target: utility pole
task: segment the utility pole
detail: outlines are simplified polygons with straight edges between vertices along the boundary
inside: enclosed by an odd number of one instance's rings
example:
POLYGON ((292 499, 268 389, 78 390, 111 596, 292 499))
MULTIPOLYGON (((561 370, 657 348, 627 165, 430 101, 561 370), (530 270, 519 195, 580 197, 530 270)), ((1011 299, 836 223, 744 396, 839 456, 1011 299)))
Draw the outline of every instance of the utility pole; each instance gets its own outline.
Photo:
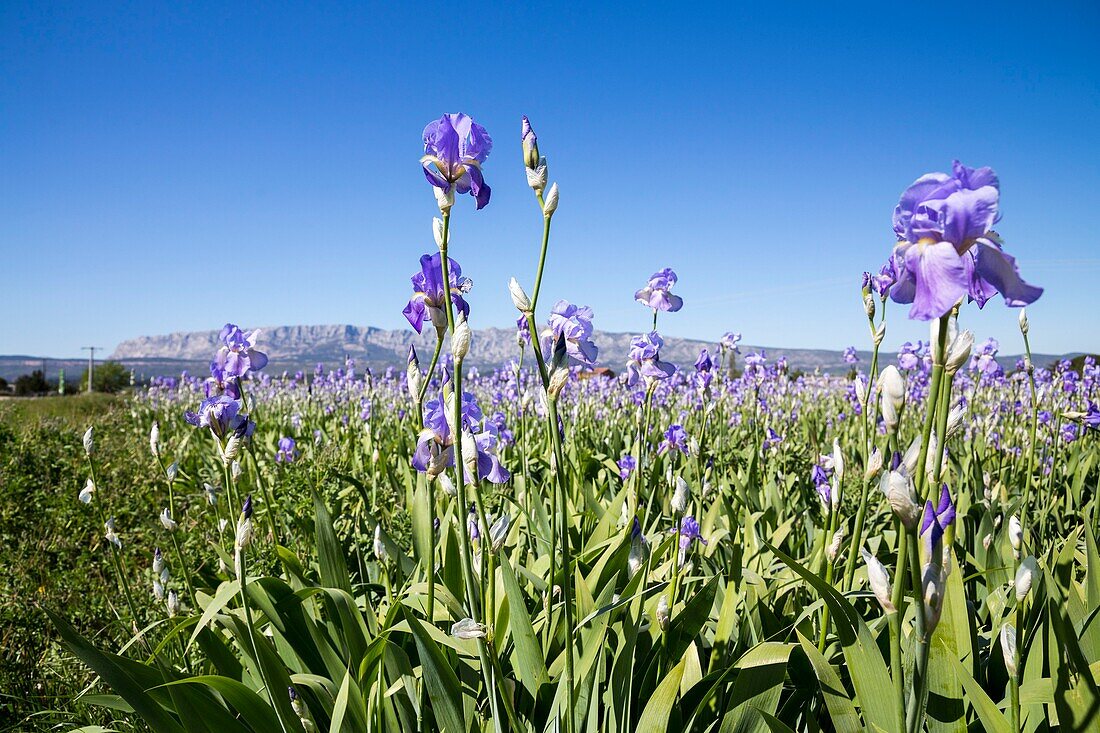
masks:
POLYGON ((88 380, 87 391, 89 394, 93 392, 94 355, 96 350, 100 349, 100 347, 90 346, 86 346, 81 349, 89 351, 88 376, 88 380))

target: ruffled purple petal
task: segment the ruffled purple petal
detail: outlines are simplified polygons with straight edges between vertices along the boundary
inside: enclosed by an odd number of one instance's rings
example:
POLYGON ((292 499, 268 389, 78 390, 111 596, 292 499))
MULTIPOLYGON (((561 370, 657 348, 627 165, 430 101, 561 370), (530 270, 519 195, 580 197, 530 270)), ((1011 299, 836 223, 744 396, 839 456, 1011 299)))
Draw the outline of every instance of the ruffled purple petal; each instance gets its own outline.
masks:
POLYGON ((970 275, 966 260, 958 255, 953 245, 946 241, 933 244, 919 245, 909 248, 905 253, 905 267, 915 280, 915 293, 909 318, 919 320, 930 320, 943 316, 967 293, 970 275))
POLYGON ((971 296, 982 305, 992 295, 991 290, 1001 293, 1007 305, 1011 307, 1022 307, 1034 302, 1043 294, 1043 288, 1030 285, 1020 278, 1014 258, 1006 253, 994 243, 987 240, 979 240, 974 246, 973 251, 974 265, 971 283, 971 296), (975 292, 985 298, 976 297, 975 292))

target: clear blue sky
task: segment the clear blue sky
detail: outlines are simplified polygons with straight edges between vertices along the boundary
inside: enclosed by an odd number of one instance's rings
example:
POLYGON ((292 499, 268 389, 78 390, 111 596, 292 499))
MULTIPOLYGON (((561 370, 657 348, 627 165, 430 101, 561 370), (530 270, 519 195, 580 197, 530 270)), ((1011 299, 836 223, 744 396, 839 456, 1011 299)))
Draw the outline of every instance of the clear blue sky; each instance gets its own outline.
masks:
MULTIPOLYGON (((598 329, 644 331, 648 314, 631 296, 652 271, 668 265, 678 271, 685 309, 662 320, 666 333, 707 339, 738 329, 749 343, 827 348, 868 345, 857 289, 861 270, 879 267, 892 245, 891 212, 901 189, 925 171, 949 169, 952 158, 996 168, 1002 179, 1002 233, 1027 279, 1047 289, 1030 311, 1036 351, 1100 350, 1100 310, 1095 300, 1100 261, 1100 7, 1096 3, 940 4, 932 9, 887 3, 786 5, 737 9, 736 3, 655 5, 406 3, 311 10, 303 4, 268 3, 249 10, 222 3, 44 4, 10 2, 0 9, 0 352, 71 357, 86 343, 109 348, 129 336, 218 327, 227 320, 248 325, 343 323, 399 328, 418 256, 432 250, 434 199, 418 168, 423 125, 444 112, 467 111, 490 130, 496 147, 484 170, 494 194, 490 207, 476 214, 468 196, 456 206, 453 253, 474 281, 472 324, 503 326, 515 319, 505 285, 511 275, 531 285, 541 221, 525 183, 519 144, 519 115, 531 116, 562 192, 544 289, 546 306, 559 297, 594 306, 598 329)), ((963 317, 979 336, 997 335, 1007 353, 1020 350, 1015 315, 998 300, 963 317)), ((893 306, 887 347, 928 333, 893 306)))

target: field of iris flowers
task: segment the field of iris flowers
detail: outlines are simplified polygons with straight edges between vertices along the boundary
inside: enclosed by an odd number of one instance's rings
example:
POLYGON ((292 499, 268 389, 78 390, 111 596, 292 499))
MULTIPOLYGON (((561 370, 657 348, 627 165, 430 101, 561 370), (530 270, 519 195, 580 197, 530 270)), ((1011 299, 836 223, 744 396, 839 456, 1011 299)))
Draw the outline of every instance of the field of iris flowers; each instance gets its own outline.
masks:
POLYGON ((593 340, 592 309, 540 292, 560 194, 527 118, 518 145, 532 192, 532 241, 529 282, 507 284, 518 312, 516 359, 490 372, 463 367, 477 347, 461 252, 450 246, 452 230, 489 203, 490 134, 466 115, 445 115, 425 127, 422 169, 439 209, 432 228, 437 249, 421 256, 404 313, 413 329, 434 329, 438 347, 382 374, 360 373, 352 363, 307 374, 271 374, 260 334, 225 325, 207 377, 162 378, 133 398, 124 428, 85 434, 86 483, 71 492, 105 572, 87 593, 108 597, 115 616, 78 631, 58 608, 44 608, 69 654, 95 674, 87 686, 70 690, 97 730, 150 730, 167 733, 333 731, 1071 731, 1100 729, 1100 583, 1097 364, 998 364, 996 341, 976 342, 966 322, 991 300, 1018 309, 1021 351, 1030 353, 1026 307, 1043 293, 1023 280, 999 233, 999 181, 992 170, 954 163, 951 172, 925 174, 903 192, 893 216, 896 245, 882 269, 853 277, 854 318, 865 318, 874 357, 842 377, 796 374, 763 353, 741 353, 735 332, 691 365, 662 361, 660 328, 690 306, 675 293, 676 273, 662 268, 636 294, 641 332, 628 354, 605 354, 593 340), (120 517, 114 508, 130 488, 105 477, 101 456, 112 443, 139 447, 160 514, 120 517), (929 322, 929 341, 879 353, 890 315, 929 322), (614 367, 619 378, 592 371, 597 363, 614 367))

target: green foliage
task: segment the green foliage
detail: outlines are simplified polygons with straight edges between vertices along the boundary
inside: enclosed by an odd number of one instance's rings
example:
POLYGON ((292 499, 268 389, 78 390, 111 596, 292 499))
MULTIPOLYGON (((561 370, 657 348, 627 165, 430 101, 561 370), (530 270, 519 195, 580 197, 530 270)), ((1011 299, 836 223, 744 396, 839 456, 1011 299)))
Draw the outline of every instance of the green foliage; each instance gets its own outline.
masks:
MULTIPOLYGON (((111 394, 119 392, 130 385, 130 371, 120 363, 112 361, 107 361, 96 365, 93 371, 93 391, 111 394)), ((80 382, 80 392, 86 392, 88 387, 88 370, 84 369, 80 382)))

